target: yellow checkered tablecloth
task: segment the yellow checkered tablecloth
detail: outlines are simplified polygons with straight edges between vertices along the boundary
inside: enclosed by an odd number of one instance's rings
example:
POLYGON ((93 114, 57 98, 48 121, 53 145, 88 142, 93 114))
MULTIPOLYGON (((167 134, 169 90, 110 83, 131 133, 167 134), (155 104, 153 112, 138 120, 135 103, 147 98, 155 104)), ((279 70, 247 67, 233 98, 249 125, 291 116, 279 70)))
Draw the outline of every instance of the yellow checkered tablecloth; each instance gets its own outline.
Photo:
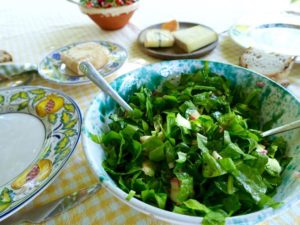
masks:
MULTIPOLYGON (((65 1, 59 0, 46 1, 28 0, 19 7, 20 1, 11 0, 4 3, 0 0, 1 5, 0 10, 0 48, 12 53, 15 62, 20 63, 28 62, 37 64, 45 55, 55 49, 74 42, 90 40, 107 40, 115 42, 127 48, 129 54, 129 58, 125 65, 116 73, 107 78, 110 81, 125 72, 141 66, 141 65, 159 61, 143 54, 137 46, 136 39, 140 29, 131 23, 121 30, 106 32, 101 30, 84 15, 80 14, 78 9, 65 1)), ((49 225, 70 224, 74 225, 103 224, 129 224, 137 224, 141 225, 152 224, 165 224, 131 208, 117 199, 103 188, 97 194, 83 203, 67 212, 45 223, 49 225)), ((99 182, 90 169, 80 142, 67 164, 52 184, 33 201, 26 206, 26 210, 37 207, 67 194, 99 182)), ((91 101, 100 90, 92 84, 77 86, 62 86, 50 83, 40 78, 36 78, 32 84, 45 86, 60 90, 75 99, 84 114, 91 101)), ((220 36, 220 42, 217 48, 203 59, 238 64, 238 59, 243 50, 233 43, 225 33, 220 36)), ((291 76, 293 83, 289 88, 299 97, 300 75, 300 65, 298 64, 293 69, 291 76)), ((288 216, 292 219, 290 224, 300 224, 300 215, 296 212, 290 211, 288 216)), ((270 219, 261 224, 283 224, 281 219, 287 215, 279 215, 274 219, 270 219)))

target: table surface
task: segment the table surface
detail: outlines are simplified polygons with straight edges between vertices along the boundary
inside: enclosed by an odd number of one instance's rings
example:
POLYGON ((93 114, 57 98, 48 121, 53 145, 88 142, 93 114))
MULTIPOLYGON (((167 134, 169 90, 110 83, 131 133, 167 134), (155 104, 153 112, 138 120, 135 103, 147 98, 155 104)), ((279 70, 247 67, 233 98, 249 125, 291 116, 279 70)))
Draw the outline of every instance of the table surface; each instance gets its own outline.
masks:
MULTIPOLYGON (((279 1, 267 0, 263 1, 255 0, 248 1, 232 0, 223 1, 213 0, 209 1, 197 0, 188 0, 184 1, 176 0, 141 0, 140 6, 127 26, 120 30, 107 32, 100 29, 85 15, 81 14, 77 6, 62 0, 32 0, 22 1, 12 0, 8 1, 0 0, 0 49, 6 50, 12 54, 16 63, 38 63, 46 55, 55 49, 74 42, 93 40, 107 40, 115 42, 123 46, 128 50, 129 58, 125 65, 118 71, 106 79, 110 81, 125 72, 149 63, 157 62, 158 60, 144 55, 137 46, 136 39, 140 31, 149 25, 173 19, 184 21, 196 22, 208 25, 220 33, 227 30, 232 25, 242 16, 249 13, 266 11, 278 11, 290 7, 289 2, 284 0, 279 1)), ((67 212, 44 223, 48 225, 67 224, 80 224, 84 225, 91 224, 164 224, 164 223, 134 210, 111 195, 108 191, 101 189, 97 194, 83 203, 67 212)), ((26 206, 25 210, 44 204, 79 189, 87 187, 98 182, 88 165, 80 142, 68 163, 52 184, 33 201, 26 206)), ((84 114, 91 101, 99 91, 93 84, 89 84, 81 86, 63 86, 50 83, 40 78, 36 78, 32 84, 45 86, 60 90, 64 92, 76 100, 84 114)), ((205 59, 229 63, 237 65, 239 57, 244 50, 231 41, 226 32, 220 34, 220 41, 218 47, 202 59, 205 59)), ((287 213, 266 220, 261 224, 300 224, 299 204, 295 208, 287 213)), ((288 89, 300 98, 300 65, 296 64, 293 68, 290 76, 291 84, 288 89)))

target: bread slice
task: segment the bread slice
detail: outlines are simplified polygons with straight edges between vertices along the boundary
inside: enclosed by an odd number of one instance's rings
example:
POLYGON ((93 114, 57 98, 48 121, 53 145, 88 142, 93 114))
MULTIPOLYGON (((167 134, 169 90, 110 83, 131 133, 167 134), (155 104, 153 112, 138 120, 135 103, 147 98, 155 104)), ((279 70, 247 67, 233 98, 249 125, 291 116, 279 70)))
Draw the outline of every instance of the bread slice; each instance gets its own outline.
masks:
POLYGON ((94 42, 86 42, 88 43, 83 43, 75 46, 66 51, 61 53, 61 58, 62 62, 66 64, 67 68, 68 68, 76 74, 72 74, 74 75, 83 75, 83 74, 79 69, 79 64, 84 61, 88 61, 97 69, 99 69, 108 63, 108 51, 98 44, 94 42))
POLYGON ((178 21, 174 20, 173 20, 166 22, 167 23, 163 23, 161 26, 161 29, 167 30, 171 32, 173 32, 179 30, 179 25, 178 21))
POLYGON ((295 57, 288 56, 275 53, 271 52, 271 53, 261 50, 252 48, 248 48, 241 56, 239 62, 240 66, 244 67, 264 75, 280 83, 285 86, 287 86, 289 82, 288 81, 288 76, 295 61, 295 57))
POLYGON ((208 45, 214 42, 218 39, 218 35, 213 31, 205 27, 198 25, 199 26, 194 26, 189 28, 180 30, 172 33, 174 34, 175 40, 176 45, 186 52, 189 53, 208 45))

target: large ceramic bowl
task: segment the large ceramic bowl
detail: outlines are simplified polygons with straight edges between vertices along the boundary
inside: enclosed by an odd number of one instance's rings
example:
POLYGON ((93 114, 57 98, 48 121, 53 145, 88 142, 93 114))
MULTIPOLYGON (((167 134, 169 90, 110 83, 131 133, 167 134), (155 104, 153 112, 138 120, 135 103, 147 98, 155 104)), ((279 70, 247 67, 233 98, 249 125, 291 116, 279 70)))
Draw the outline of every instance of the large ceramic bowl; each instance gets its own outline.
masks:
MULTIPOLYGON (((117 187, 115 183, 106 172, 101 165, 105 157, 105 154, 96 137, 106 130, 109 122, 108 115, 112 113, 116 107, 116 103, 109 97, 101 92, 94 100, 88 110, 84 121, 83 144, 88 161, 91 167, 108 191, 132 207, 138 210, 162 220, 170 222, 174 224, 201 224, 202 217, 197 217, 178 214, 154 207, 134 198, 129 201, 125 200, 127 194, 117 187)), ((223 75, 230 80, 233 85, 236 85, 245 90, 250 90, 263 82, 261 101, 262 106, 259 114, 262 122, 268 121, 277 115, 282 113, 282 116, 275 122, 273 126, 278 126, 295 120, 300 119, 300 102, 291 94, 286 89, 267 78, 263 76, 243 68, 231 65, 215 62, 208 62, 211 71, 218 74, 223 75)), ((271 216, 285 211, 296 202, 300 200, 300 181, 299 177, 300 165, 299 161, 300 157, 300 134, 299 129, 282 134, 288 142, 288 153, 294 157, 283 173, 283 181, 274 198, 279 201, 283 201, 283 206, 275 210, 268 208, 247 215, 231 217, 226 219, 226 224, 241 224, 246 225, 255 224, 271 216)), ((126 99, 140 86, 144 85, 151 89, 155 89, 161 82, 169 77, 193 72, 203 67, 205 62, 197 60, 180 60, 178 61, 171 61, 150 65, 144 67, 129 73, 115 80, 111 85, 118 93, 126 99)), ((292 214, 286 214, 283 220, 289 220, 292 214)), ((292 210, 297 210, 295 205, 292 210)))

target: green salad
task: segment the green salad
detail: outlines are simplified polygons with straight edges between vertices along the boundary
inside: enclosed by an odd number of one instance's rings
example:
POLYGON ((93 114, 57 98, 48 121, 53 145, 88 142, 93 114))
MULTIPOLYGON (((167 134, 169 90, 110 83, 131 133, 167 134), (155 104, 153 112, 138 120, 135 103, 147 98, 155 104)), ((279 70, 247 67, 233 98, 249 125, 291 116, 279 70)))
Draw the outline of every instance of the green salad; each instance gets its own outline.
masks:
POLYGON ((100 138, 106 154, 106 159, 103 163, 104 168, 120 188, 128 193, 128 199, 135 197, 151 205, 180 214, 204 217, 202 224, 224 224, 226 217, 250 213, 268 206, 277 208, 280 204, 271 198, 282 181, 281 174, 284 168, 289 162, 291 158, 285 156, 286 142, 281 138, 262 138, 260 130, 268 127, 261 127, 259 115, 260 111, 259 95, 263 84, 258 84, 256 88, 245 93, 237 87, 231 87, 229 81, 225 77, 213 74, 207 67, 192 74, 181 75, 179 81, 167 80, 155 91, 142 87, 131 96, 129 103, 134 111, 125 111, 119 107, 111 117, 110 130, 100 138))

